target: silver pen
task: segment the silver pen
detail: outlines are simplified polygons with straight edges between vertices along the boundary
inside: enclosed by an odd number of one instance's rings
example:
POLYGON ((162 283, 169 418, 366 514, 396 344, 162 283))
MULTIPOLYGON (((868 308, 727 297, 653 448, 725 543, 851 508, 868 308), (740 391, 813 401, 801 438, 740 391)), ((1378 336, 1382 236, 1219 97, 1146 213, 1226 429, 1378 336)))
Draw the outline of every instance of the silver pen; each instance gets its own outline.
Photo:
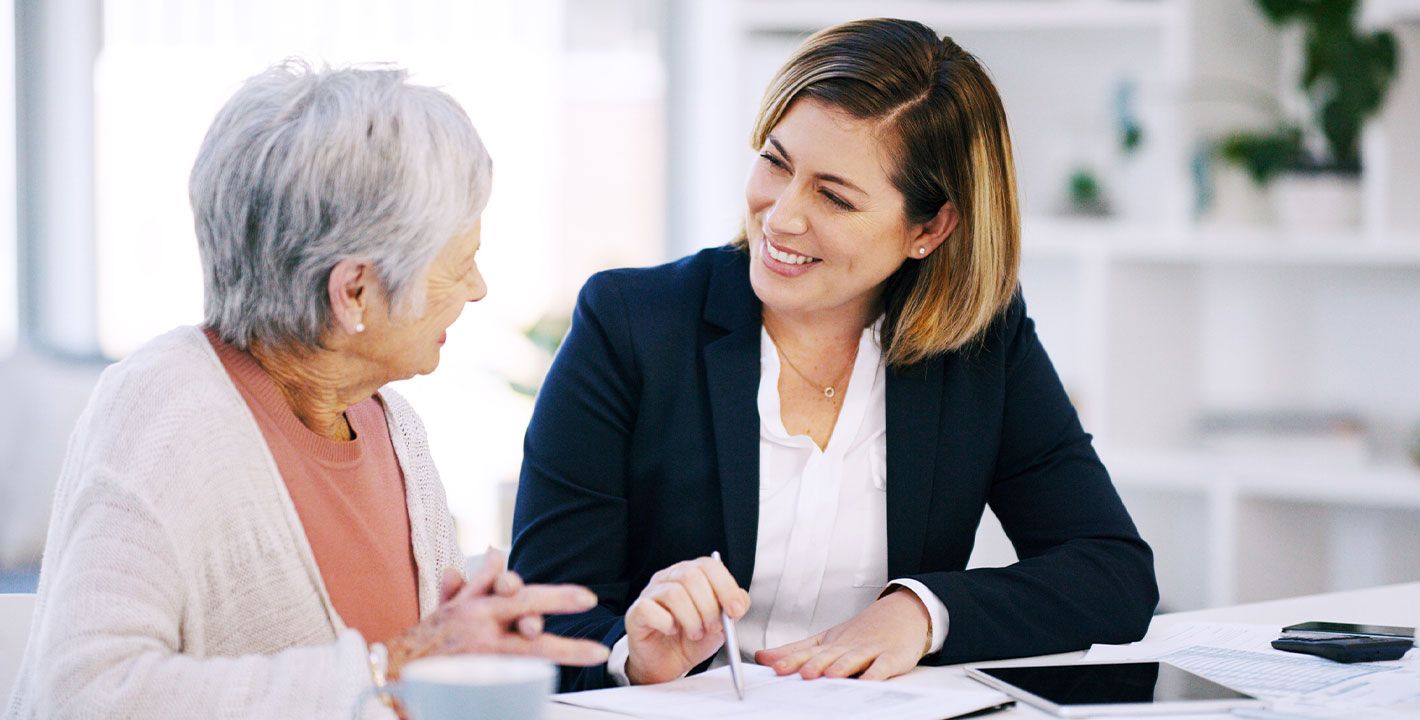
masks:
MULTIPOLYGON (((741 702, 744 698, 743 667, 736 635, 734 622, 722 606, 720 616, 725 637, 725 642, 733 684, 738 698, 741 702)), ((714 551, 711 556, 717 561, 721 561, 720 552, 714 551)))

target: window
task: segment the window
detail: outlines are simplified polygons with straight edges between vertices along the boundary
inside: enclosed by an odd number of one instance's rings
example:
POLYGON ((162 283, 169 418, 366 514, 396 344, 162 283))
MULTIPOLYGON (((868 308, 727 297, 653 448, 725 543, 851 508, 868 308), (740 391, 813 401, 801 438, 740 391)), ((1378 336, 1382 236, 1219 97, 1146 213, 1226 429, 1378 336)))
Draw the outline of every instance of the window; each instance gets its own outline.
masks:
POLYGON ((551 359, 522 334, 542 317, 565 318, 586 275, 606 266, 659 262, 663 258, 664 82, 653 14, 658 5, 638 0, 486 0, 463 2, 372 0, 254 0, 194 3, 183 0, 106 0, 102 48, 95 74, 96 235, 99 342, 106 355, 119 358, 158 333, 201 320, 201 281, 187 192, 188 172, 212 116, 244 79, 289 55, 334 65, 385 60, 409 69, 416 82, 443 87, 465 107, 494 158, 496 181, 484 222, 481 263, 491 294, 467 310, 453 328, 437 373, 398 384, 424 419, 466 550, 505 542, 531 398, 512 387, 535 385, 551 359))
POLYGON ((15 81, 14 9, 12 0, 0 0, 0 359, 8 357, 16 347, 18 326, 17 240, 16 194, 15 81))

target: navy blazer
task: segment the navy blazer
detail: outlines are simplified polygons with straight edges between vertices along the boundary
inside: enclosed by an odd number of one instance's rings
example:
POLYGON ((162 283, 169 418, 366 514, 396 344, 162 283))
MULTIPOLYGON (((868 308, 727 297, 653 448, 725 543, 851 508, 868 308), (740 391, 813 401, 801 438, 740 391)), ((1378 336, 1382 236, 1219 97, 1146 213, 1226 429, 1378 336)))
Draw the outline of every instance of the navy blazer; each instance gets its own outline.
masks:
MULTIPOLYGON (((605 271, 590 278, 579 296, 570 330, 540 391, 527 435, 515 513, 511 566, 530 583, 581 583, 598 594, 600 606, 581 614, 546 618, 548 632, 613 644, 624 635, 624 614, 656 571, 717 550, 740 585, 748 588, 754 569, 759 503, 759 421, 756 399, 759 382, 761 306, 749 283, 747 253, 724 247, 709 249, 662 267, 605 271)), ((1017 295, 977 343, 886 375, 888 577, 919 579, 939 597, 950 613, 945 647, 923 659, 923 664, 943 664, 1060 652, 1140 639, 1158 600, 1151 550, 1141 539, 1080 423, 1017 295), (990 504, 1020 558, 1008 567, 965 570, 984 508, 990 504)), ((600 688, 611 683, 604 667, 562 669, 562 691, 600 688)))

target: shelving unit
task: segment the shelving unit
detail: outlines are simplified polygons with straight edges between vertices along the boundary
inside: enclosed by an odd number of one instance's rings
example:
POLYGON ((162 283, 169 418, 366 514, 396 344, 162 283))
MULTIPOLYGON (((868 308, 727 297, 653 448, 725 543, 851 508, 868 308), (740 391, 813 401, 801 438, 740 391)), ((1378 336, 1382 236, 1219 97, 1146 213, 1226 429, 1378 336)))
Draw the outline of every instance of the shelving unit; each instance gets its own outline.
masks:
POLYGON ((1393 236, 1378 242, 1360 232, 1299 234, 1261 227, 1240 227, 1207 229, 1150 227, 1142 224, 1036 218, 1023 222, 1023 234, 1028 237, 1026 253, 1029 260, 1165 263, 1187 266, 1231 265, 1369 268, 1420 268, 1420 237, 1393 236))
MULTIPOLYGON (((980 57, 1000 87, 1012 128, 1024 216, 1022 283, 1037 329, 1141 530, 1154 546, 1165 608, 1179 610, 1420 578, 1420 471, 1404 457, 1404 446, 1420 421, 1420 205, 1412 197, 1420 182, 1420 1, 1376 0, 1365 7, 1365 21, 1393 27, 1402 44, 1403 67, 1384 112, 1367 134, 1363 226, 1344 232, 1202 223, 1194 219, 1194 181, 1188 169, 1200 140, 1257 119, 1237 102, 1211 102, 1207 87, 1279 89, 1282 40, 1247 0, 899 0, 873 4, 872 13, 921 20, 980 57), (1196 431, 1199 415, 1213 410, 1343 410, 1366 418, 1374 447, 1366 461, 1309 462, 1256 453, 1239 456, 1204 450, 1196 431), (1072 164, 1097 168, 1114 196, 1116 213, 1099 219, 1062 218, 1059 190, 1072 164), (1126 158, 1110 145, 1110 109, 1122 82, 1136 87, 1146 143, 1126 158)), ((711 209, 684 222, 686 249, 721 243, 739 216, 749 125, 770 75, 809 32, 858 16, 863 4, 825 0, 740 0, 711 8, 709 1, 692 1, 688 19, 701 31, 687 73, 670 80, 707 89, 679 114, 704 147, 672 164, 671 185, 711 209)), ((989 516, 983 523, 973 565, 997 565, 1014 558, 999 528, 989 516)))

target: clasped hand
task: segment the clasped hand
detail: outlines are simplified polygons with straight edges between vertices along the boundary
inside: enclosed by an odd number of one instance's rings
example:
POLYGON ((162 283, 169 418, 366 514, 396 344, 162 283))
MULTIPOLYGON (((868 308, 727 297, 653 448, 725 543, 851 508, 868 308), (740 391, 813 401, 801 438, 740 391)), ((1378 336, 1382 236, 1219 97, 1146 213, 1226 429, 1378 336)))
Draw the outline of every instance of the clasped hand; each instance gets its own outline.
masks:
MULTIPOLYGON (((625 621, 629 650, 625 673, 632 684, 651 684, 677 679, 718 651, 725 639, 719 615, 722 609, 733 619, 742 618, 750 607, 750 598, 719 559, 704 557, 675 564, 656 573, 627 612, 625 621)), ((803 640, 755 653, 756 662, 772 667, 779 676, 797 672, 805 678, 856 676, 871 680, 887 679, 912 670, 923 655, 930 622, 926 607, 915 594, 897 587, 848 621, 803 640)))
POLYGON ((456 570, 448 569, 441 580, 439 607, 422 621, 388 643, 390 677, 395 679, 406 662, 425 656, 470 653, 526 655, 538 656, 563 665, 587 666, 606 662, 607 648, 599 642, 564 638, 544 633, 542 615, 584 612, 597 604, 597 598, 590 590, 574 585, 525 585, 516 573, 504 570, 503 554, 490 549, 481 568, 464 580, 456 570))

